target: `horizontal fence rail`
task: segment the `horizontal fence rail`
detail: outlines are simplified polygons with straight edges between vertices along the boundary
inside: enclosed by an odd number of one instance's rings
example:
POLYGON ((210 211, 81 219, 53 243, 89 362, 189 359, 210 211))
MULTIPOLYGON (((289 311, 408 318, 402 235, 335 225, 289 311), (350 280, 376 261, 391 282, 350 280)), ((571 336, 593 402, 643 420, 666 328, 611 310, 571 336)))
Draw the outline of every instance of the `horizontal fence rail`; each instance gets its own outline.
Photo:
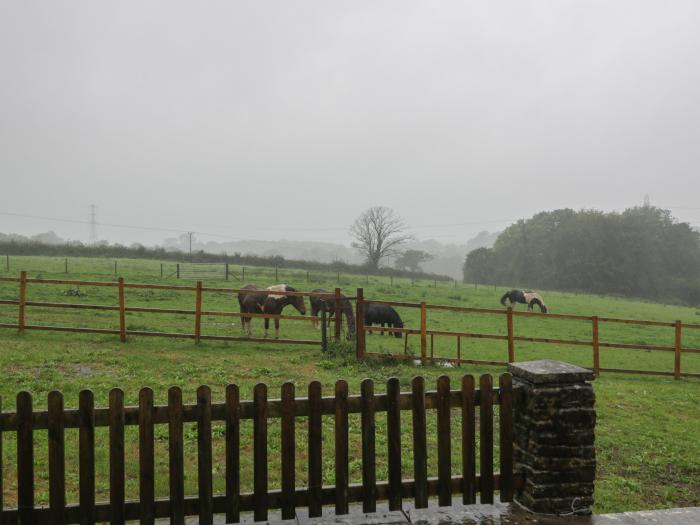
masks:
MULTIPOLYGON (((197 342, 201 340, 236 341, 248 341, 266 343, 310 345, 321 345, 324 349, 327 345, 325 330, 322 332, 322 340, 298 339, 273 339, 249 336, 205 335, 201 333, 201 316, 242 318, 244 320, 255 319, 317 322, 325 319, 325 311, 321 312, 323 316, 311 316, 237 312, 206 310, 202 308, 202 294, 207 293, 218 293, 233 294, 244 293, 248 295, 320 298, 324 300, 333 299, 337 305, 335 313, 339 313, 341 301, 335 299, 341 297, 339 288, 332 292, 277 291, 216 287, 205 287, 200 280, 193 286, 128 283, 121 278, 114 282, 91 281, 60 279, 44 279, 26 278, 26 272, 21 272, 19 277, 0 277, 0 282, 19 282, 19 300, 0 300, 0 305, 13 305, 18 307, 18 323, 0 323, 0 328, 13 328, 18 330, 20 334, 27 330, 118 335, 123 343, 130 336, 163 337, 193 339, 197 342), (26 322, 26 311, 28 307, 47 308, 61 308, 79 310, 114 311, 119 315, 119 329, 37 325, 26 322), (27 300, 27 284, 112 287, 118 290, 118 305, 68 303, 27 300), (150 307, 131 307, 126 305, 125 294, 126 289, 166 290, 195 293, 195 309, 160 308, 150 307), (126 325, 126 313, 144 313, 190 315, 194 316, 194 333, 183 333, 135 330, 128 329, 126 325)), ((342 329, 342 315, 335 315, 332 319, 335 325, 335 338, 339 340, 342 329)), ((342 300, 355 300, 355 297, 342 296, 342 300)))
MULTIPOLYGON (((479 364, 503 366, 516 361, 515 354, 515 342, 525 342, 573 346, 592 347, 592 370, 597 374, 604 372, 611 372, 648 375, 671 376, 677 379, 684 377, 700 378, 700 373, 682 372, 681 365, 681 354, 700 353, 700 348, 682 347, 682 329, 696 330, 700 328, 700 324, 649 320, 640 320, 581 315, 542 313, 527 311, 516 311, 509 307, 505 309, 480 308, 397 301, 373 300, 366 300, 358 293, 358 308, 362 309, 370 304, 421 309, 420 328, 399 328, 376 326, 363 326, 364 332, 395 333, 404 334, 404 355, 391 355, 398 360, 413 360, 417 358, 407 355, 408 335, 419 335, 421 352, 419 359, 424 362, 432 360, 457 364, 479 364), (432 330, 428 328, 427 314, 428 310, 445 311, 468 314, 482 314, 506 316, 506 335, 438 330, 432 330), (533 337, 515 335, 513 321, 514 317, 538 317, 555 320, 567 320, 590 322, 592 338, 588 340, 533 337), (622 349, 656 351, 674 353, 674 371, 654 371, 600 367, 600 348, 622 349), (632 325, 665 327, 674 328, 674 345, 656 345, 599 341, 599 327, 601 323, 612 323, 632 325), (470 338, 506 341, 508 350, 507 361, 465 359, 461 357, 461 338, 470 338), (434 356, 434 340, 436 336, 453 337, 457 339, 457 358, 439 357, 434 356)), ((387 355, 366 351, 364 339, 358 346, 358 356, 367 356, 378 357, 387 355)))
POLYGON ((160 337, 192 339, 196 342, 204 340, 268 342, 283 344, 316 345, 327 348, 325 322, 322 322, 321 339, 271 339, 259 337, 201 334, 202 316, 301 322, 331 320, 335 323, 334 338, 340 339, 342 328, 341 302, 355 301, 356 338, 356 354, 358 358, 375 355, 386 355, 367 352, 365 333, 388 331, 404 335, 404 355, 393 355, 398 359, 413 359, 406 355, 409 335, 420 335, 421 361, 425 362, 431 359, 459 364, 484 364, 502 366, 515 361, 515 342, 521 342, 592 348, 592 369, 596 374, 611 372, 680 377, 700 377, 700 373, 682 371, 682 354, 700 354, 700 348, 683 347, 683 330, 700 330, 700 324, 664 321, 626 319, 610 317, 516 311, 511 308, 503 309, 468 307, 410 302, 365 299, 363 289, 358 287, 356 295, 341 295, 339 287, 328 293, 295 291, 285 292, 204 286, 200 280, 193 286, 129 283, 120 278, 110 282, 58 279, 35 279, 26 277, 26 272, 22 272, 19 277, 0 277, 0 281, 19 283, 19 298, 15 300, 0 300, 0 305, 18 306, 18 323, 0 323, 0 328, 18 329, 19 333, 30 330, 119 335, 122 342, 129 336, 160 337), (206 293, 236 294, 240 292, 252 295, 274 295, 331 300, 336 306, 330 311, 323 310, 320 316, 281 315, 210 310, 202 307, 202 295, 206 293), (61 308, 79 310, 112 311, 119 313, 119 329, 39 325, 26 322, 26 308, 61 308), (68 303, 27 300, 27 284, 115 287, 120 300, 118 305, 68 303), (600 348, 655 351, 675 354, 673 371, 655 371, 602 367, 600 363, 600 348), (506 334, 483 333, 466 331, 431 330, 428 326, 428 311, 444 311, 467 314, 505 316, 506 334), (590 323, 592 339, 580 339, 545 337, 532 337, 515 334, 514 321, 518 317, 538 317, 550 320, 580 321, 590 323), (605 323, 672 328, 674 332, 673 343, 667 345, 600 341, 599 326, 605 323), (126 320, 127 313, 144 313, 190 315, 194 317, 194 331, 190 333, 165 332, 127 329, 126 320), (188 293, 195 292, 194 309, 127 306, 124 292, 129 289, 166 290, 188 293), (420 309, 420 327, 387 328, 364 325, 364 308, 371 304, 420 309), (504 341, 507 346, 507 358, 502 360, 466 359, 461 356, 461 339, 478 339, 504 341), (457 357, 436 357, 433 350, 435 336, 456 338, 457 357))
MULTIPOLYGON (((48 394, 48 410, 34 411, 32 397, 27 391, 17 394, 15 412, 0 413, 0 445, 5 434, 17 434, 16 508, 5 508, 0 497, 0 523, 6 525, 108 522, 118 524, 137 519, 152 524, 156 518, 170 518, 172 523, 184 523, 185 516, 197 516, 201 524, 213 523, 213 514, 225 514, 227 522, 239 523, 242 512, 253 512, 254 521, 267 521, 269 509, 280 509, 283 519, 295 518, 297 508, 306 507, 311 517, 322 516, 324 505, 334 505, 336 515, 348 514, 350 503, 361 502, 364 512, 375 512, 377 501, 387 500, 391 510, 401 510, 404 499, 412 499, 417 508, 427 507, 429 497, 437 496, 439 506, 450 505, 454 494, 462 494, 463 504, 475 503, 477 493, 482 503, 492 503, 497 490, 501 502, 512 502, 514 491, 524 483, 513 467, 513 400, 520 392, 513 389, 511 375, 501 374, 497 389, 490 374, 479 377, 478 387, 474 376, 464 376, 457 390, 452 390, 448 376, 438 378, 436 391, 427 391, 423 377, 413 378, 410 391, 401 392, 397 377, 387 380, 385 393, 374 393, 375 382, 363 380, 360 395, 349 395, 347 381, 336 381, 334 397, 322 397, 320 382, 309 383, 306 397, 296 397, 294 383, 283 384, 280 399, 268 399, 268 386, 256 384, 252 400, 241 400, 238 385, 228 385, 224 402, 212 402, 210 387, 198 387, 196 404, 184 404, 180 387, 169 388, 167 405, 156 407, 152 389, 141 389, 138 406, 124 407, 124 392, 116 388, 109 393, 109 407, 96 408, 91 390, 80 391, 78 409, 65 409, 63 395, 56 390, 48 394), (139 500, 125 500, 125 428, 138 425, 139 500), (97 502, 95 492, 95 428, 108 428, 109 501, 97 502), (35 471, 35 431, 47 429, 49 505, 43 508, 36 505, 35 478, 46 474, 35 471), (155 425, 168 425, 168 497, 155 497, 155 425), (185 495, 184 423, 196 423, 198 494, 185 495), (361 414, 362 484, 350 484, 348 415, 361 414), (224 422, 225 468, 225 493, 215 494, 213 490, 213 426, 214 422, 224 422), (281 421, 280 450, 281 485, 273 490, 268 485, 268 470, 271 450, 268 443, 268 422, 275 417, 281 421), (66 502, 66 448, 71 445, 79 449, 79 502, 66 502), (388 444, 388 475, 386 480, 377 480, 376 441, 378 414, 386 414, 386 440, 388 444), (401 412, 411 412, 412 430, 413 478, 402 478, 403 449, 401 412), (253 492, 241 493, 241 454, 251 454, 253 465, 253 492), (308 459, 308 486, 298 487, 295 478, 295 461, 300 454, 308 459), (452 472, 452 435, 461 437, 463 452, 460 473, 452 472), (252 451, 241 449, 242 420, 252 420, 252 451), (333 461, 335 485, 323 485, 322 457, 333 461), (436 418, 437 449, 428 450, 428 418, 436 418), (323 442, 323 416, 333 416, 333 441, 323 442), (434 454, 437 459, 438 477, 428 477, 428 457, 434 454), (305 425, 309 441, 297 444, 295 431, 305 425), (72 443, 65 439, 65 429, 78 428, 77 440, 72 443), (454 428, 452 410, 461 411, 460 428, 454 428), (494 472, 494 450, 497 443, 499 472, 494 472)), ((0 479, 3 479, 2 450, 0 446, 0 479)))

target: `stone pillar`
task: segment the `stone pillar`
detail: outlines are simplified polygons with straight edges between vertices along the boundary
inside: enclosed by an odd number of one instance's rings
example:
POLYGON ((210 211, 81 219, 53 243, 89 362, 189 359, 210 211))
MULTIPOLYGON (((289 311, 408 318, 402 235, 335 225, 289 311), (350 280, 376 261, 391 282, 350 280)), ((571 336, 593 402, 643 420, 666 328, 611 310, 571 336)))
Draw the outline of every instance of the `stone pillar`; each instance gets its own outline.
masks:
POLYGON ((515 471, 524 475, 524 486, 516 492, 515 501, 532 512, 547 514, 590 514, 593 500, 596 461, 594 429, 597 415, 594 408, 595 396, 590 381, 594 379, 594 372, 572 365, 552 360, 542 360, 508 364, 514 379, 514 385, 522 393, 515 398, 514 411, 514 449, 515 471))

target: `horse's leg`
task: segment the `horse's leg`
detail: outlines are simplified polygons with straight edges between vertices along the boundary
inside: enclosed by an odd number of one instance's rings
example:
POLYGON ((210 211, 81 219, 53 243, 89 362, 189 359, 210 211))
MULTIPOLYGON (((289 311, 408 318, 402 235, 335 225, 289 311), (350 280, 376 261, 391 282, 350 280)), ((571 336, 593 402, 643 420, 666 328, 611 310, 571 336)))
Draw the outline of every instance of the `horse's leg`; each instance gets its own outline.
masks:
MULTIPOLYGON (((313 329, 319 330, 319 324, 317 319, 312 319, 311 321, 313 329)), ((311 312, 311 316, 314 317, 318 317, 319 310, 313 307, 312 306, 311 312)))
POLYGON ((277 318, 276 317, 274 321, 275 327, 275 339, 279 339, 280 324, 280 320, 277 318))
POLYGON ((266 338, 268 337, 269 323, 269 318, 265 318, 264 321, 264 337, 266 338))
POLYGON ((382 336, 384 335, 384 331, 383 328, 385 327, 385 323, 383 321, 381 324, 382 331, 381 329, 380 334, 382 336))

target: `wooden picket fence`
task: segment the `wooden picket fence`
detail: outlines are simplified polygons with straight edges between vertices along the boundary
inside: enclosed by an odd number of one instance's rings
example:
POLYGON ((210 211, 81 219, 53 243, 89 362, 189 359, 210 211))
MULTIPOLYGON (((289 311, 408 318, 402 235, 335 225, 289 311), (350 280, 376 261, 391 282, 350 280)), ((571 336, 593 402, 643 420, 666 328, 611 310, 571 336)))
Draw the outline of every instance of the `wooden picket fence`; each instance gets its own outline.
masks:
POLYGON ((307 398, 296 398, 294 383, 281 385, 281 399, 268 399, 268 386, 256 384, 252 401, 240 400, 238 385, 228 385, 224 402, 212 403, 210 387, 198 387, 196 404, 184 405, 180 387, 169 388, 167 406, 154 406, 153 390, 144 387, 139 393, 139 406, 125 407, 123 390, 111 390, 108 408, 95 408, 92 391, 80 391, 78 409, 65 409, 63 395, 56 390, 48 394, 48 410, 34 411, 31 393, 21 391, 16 397, 16 412, 0 412, 0 480, 4 479, 2 469, 2 436, 15 432, 17 443, 17 508, 4 508, 0 484, 0 521, 2 525, 91 523, 106 522, 117 525, 133 519, 149 525, 156 519, 169 517, 173 525, 183 525, 186 516, 198 516, 200 525, 212 524, 214 514, 224 514, 228 523, 240 522, 242 512, 253 512, 255 522, 268 520, 268 509, 281 509, 282 519, 294 518, 298 509, 306 508, 310 517, 322 516, 324 505, 334 505, 336 515, 348 514, 350 503, 361 502, 364 512, 375 512, 377 501, 387 500, 391 510, 401 510, 404 499, 413 499, 416 507, 427 508, 429 496, 437 496, 439 506, 451 505, 453 494, 461 494, 463 503, 475 503, 477 492, 482 503, 493 503, 495 490, 500 492, 500 501, 512 501, 514 491, 524 480, 513 469, 513 411, 514 391, 509 373, 499 377, 499 388, 493 388, 491 375, 480 376, 478 390, 473 376, 464 376, 459 389, 451 390, 448 376, 438 378, 436 391, 426 391, 424 378, 415 377, 409 392, 401 392, 397 377, 386 382, 386 393, 375 393, 373 380, 363 380, 360 395, 349 395, 347 381, 336 381, 334 397, 321 397, 322 387, 318 380, 309 384, 307 398), (95 432, 97 427, 109 428, 109 501, 95 502, 95 432), (164 499, 155 497, 154 425, 168 425, 169 493, 164 499), (138 426, 139 494, 138 501, 125 500, 125 426, 138 426), (49 507, 37 507, 35 500, 35 480, 38 474, 35 462, 35 431, 47 429, 49 507), (198 495, 186 495, 183 423, 196 422, 198 495), (271 490, 268 483, 268 421, 273 418, 281 419, 281 486, 271 490), (213 493, 212 422, 225 423, 225 493, 213 493), (361 414, 362 484, 349 483, 349 414, 361 414), (253 492, 241 494, 241 420, 252 420, 253 492), (66 446, 79 446, 79 502, 66 502, 66 446), (388 446, 388 479, 377 480, 376 457, 376 419, 379 413, 386 413, 386 435, 388 446), (427 411, 434 410, 437 423, 437 447, 438 477, 428 478, 427 411), (410 419, 412 424, 413 478, 402 477, 402 427, 410 419), (462 467, 458 475, 453 475, 451 445, 455 429, 461 435, 462 467), (298 487, 295 478, 296 459, 301 451, 308 460, 308 486, 298 487), (335 485, 322 485, 322 460, 325 454, 334 461, 335 485), (494 473, 494 405, 498 405, 498 436, 500 473, 494 473), (334 442, 322 442, 323 417, 334 416, 334 442), (294 441, 300 417, 308 431, 308 443, 294 441), (78 440, 71 444, 65 441, 65 429, 78 428, 78 440), (453 429, 452 409, 461 411, 461 428, 453 429), (401 411, 410 411, 412 418, 402 418, 401 411), (477 442, 479 471, 477 475, 477 442))

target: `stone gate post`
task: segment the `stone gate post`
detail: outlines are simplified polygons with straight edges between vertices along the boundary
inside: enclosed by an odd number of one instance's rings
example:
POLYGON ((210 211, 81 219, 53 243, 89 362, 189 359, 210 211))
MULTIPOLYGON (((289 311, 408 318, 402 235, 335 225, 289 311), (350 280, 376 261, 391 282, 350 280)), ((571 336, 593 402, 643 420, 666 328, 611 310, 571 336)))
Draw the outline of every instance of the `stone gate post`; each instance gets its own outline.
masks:
POLYGON ((591 382, 594 378, 593 372, 577 366, 550 360, 541 360, 508 364, 514 379, 514 386, 521 390, 514 403, 514 449, 515 471, 524 475, 524 486, 516 492, 515 501, 532 512, 551 514, 590 514, 593 500, 596 459, 594 428, 596 420, 595 397, 591 382))

